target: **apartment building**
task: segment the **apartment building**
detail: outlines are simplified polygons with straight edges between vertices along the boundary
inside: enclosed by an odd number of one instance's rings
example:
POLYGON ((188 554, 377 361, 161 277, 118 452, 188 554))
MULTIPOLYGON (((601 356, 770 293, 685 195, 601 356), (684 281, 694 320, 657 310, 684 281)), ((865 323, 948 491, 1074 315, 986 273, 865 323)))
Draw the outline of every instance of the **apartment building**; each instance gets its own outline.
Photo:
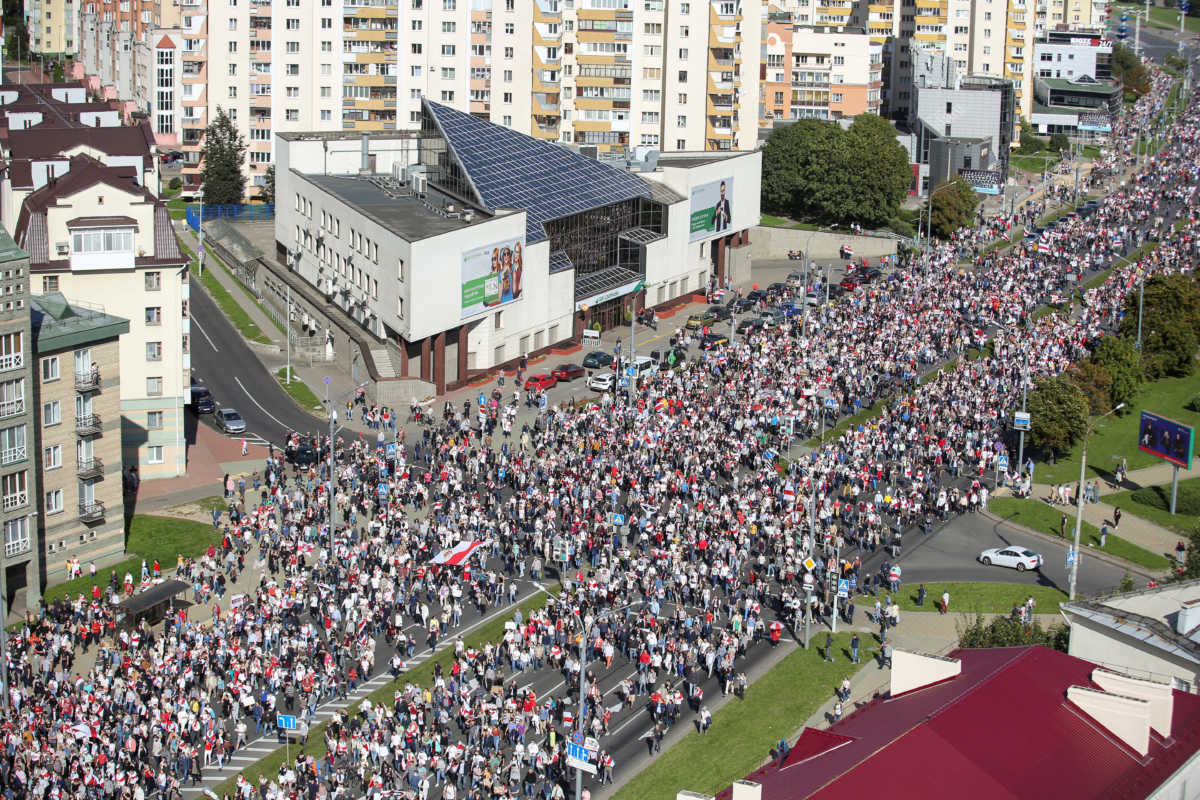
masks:
POLYGON ((760 93, 760 125, 768 131, 776 121, 806 118, 831 119, 849 119, 863 113, 879 113, 881 106, 883 57, 884 47, 862 29, 802 26, 794 20, 798 14, 772 11, 764 28, 765 58, 760 93))
POLYGON ((0 520, 4 531, 3 576, 6 603, 23 588, 33 597, 39 596, 42 558, 37 539, 36 499, 40 493, 35 444, 29 441, 36 429, 32 374, 33 354, 29 304, 30 260, 5 229, 0 226, 0 520))
POLYGON ((79 40, 80 3, 75 0, 24 0, 24 15, 29 34, 30 53, 45 56, 75 56, 79 50, 79 40))
POLYGON ((24 199, 16 227, 16 240, 29 254, 33 276, 32 291, 37 295, 61 293, 72 300, 83 298, 105 312, 130 320, 130 332, 120 338, 120 416, 101 420, 101 435, 120 438, 124 465, 136 465, 143 479, 183 475, 186 467, 183 412, 190 390, 190 320, 188 314, 189 286, 185 258, 178 245, 166 205, 137 181, 132 167, 108 167, 85 154, 70 159, 69 171, 24 199))
POLYGON ((120 437, 107 423, 120 420, 120 337, 128 333, 130 322, 79 302, 69 302, 60 292, 33 297, 30 304, 35 355, 37 360, 36 407, 39 411, 35 451, 41 454, 39 477, 41 488, 37 538, 45 562, 44 577, 47 584, 67 578, 65 562, 73 558, 105 564, 124 555, 124 509, 122 475, 122 447, 120 437))

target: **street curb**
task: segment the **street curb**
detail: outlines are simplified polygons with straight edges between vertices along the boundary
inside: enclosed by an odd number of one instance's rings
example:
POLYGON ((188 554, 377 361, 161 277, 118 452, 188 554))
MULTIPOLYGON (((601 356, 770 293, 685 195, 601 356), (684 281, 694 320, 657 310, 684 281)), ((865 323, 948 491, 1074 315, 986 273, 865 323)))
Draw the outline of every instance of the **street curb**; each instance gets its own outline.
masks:
MULTIPOLYGON (((1163 575, 1151 572, 1142 566, 1094 548, 1089 548, 1085 551, 1096 559, 1121 568, 1147 579, 1153 581, 1162 579, 1163 575)), ((982 509, 980 513, 998 524, 1007 526, 1040 539, 1048 543, 1061 544, 1068 541, 1036 530, 999 516, 986 509, 982 509)))

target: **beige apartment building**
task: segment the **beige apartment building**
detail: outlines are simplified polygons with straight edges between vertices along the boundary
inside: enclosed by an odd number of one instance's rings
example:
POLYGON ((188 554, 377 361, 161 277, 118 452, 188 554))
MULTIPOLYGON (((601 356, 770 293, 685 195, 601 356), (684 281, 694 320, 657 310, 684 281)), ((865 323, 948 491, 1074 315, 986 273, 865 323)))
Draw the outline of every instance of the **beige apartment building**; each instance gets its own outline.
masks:
POLYGON ((105 435, 120 437, 124 465, 136 465, 143 479, 183 475, 186 468, 183 408, 190 390, 190 329, 187 260, 181 252, 165 204, 131 177, 127 169, 108 167, 87 156, 75 156, 65 174, 24 199, 16 228, 16 240, 30 255, 34 295, 62 294, 73 302, 86 298, 93 308, 129 320, 129 333, 120 338, 120 416, 103 421, 105 435))
POLYGON ((121 428, 121 359, 119 337, 129 332, 129 321, 77 303, 68 302, 60 292, 33 297, 31 304, 33 336, 36 350, 37 450, 41 455, 41 503, 38 518, 38 539, 45 549, 45 576, 48 584, 66 579, 65 561, 74 558, 103 565, 124 555, 124 520, 121 428))
POLYGON ((29 33, 29 44, 31 53, 43 56, 75 56, 79 51, 78 39, 80 16, 80 3, 75 0, 25 0, 24 4, 25 18, 29 33))

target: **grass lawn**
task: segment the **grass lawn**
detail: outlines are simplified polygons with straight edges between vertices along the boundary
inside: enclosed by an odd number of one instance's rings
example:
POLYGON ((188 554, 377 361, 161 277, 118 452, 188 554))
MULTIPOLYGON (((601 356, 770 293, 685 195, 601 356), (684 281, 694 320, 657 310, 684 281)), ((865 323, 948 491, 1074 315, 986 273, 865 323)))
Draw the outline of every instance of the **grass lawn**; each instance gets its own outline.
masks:
POLYGON ((290 384, 286 382, 288 367, 282 367, 275 374, 277 379, 286 392, 304 409, 309 410, 322 407, 322 403, 306 384, 298 377, 293 368, 290 384))
MULTIPOLYGON (((219 536, 211 525, 182 519, 145 515, 134 515, 126 535, 126 551, 130 557, 114 565, 97 569, 96 582, 106 587, 111 572, 116 571, 120 580, 127 571, 139 577, 143 557, 150 567, 156 558, 163 570, 174 569, 178 555, 196 556, 204 552, 209 545, 219 543, 219 536)), ((83 593, 90 596, 93 582, 89 575, 49 587, 44 594, 45 603, 50 603, 60 598, 83 593)))
POLYGON ((181 199, 177 198, 167 199, 167 206, 172 220, 182 220, 186 218, 186 208, 187 204, 181 199))
MULTIPOLYGON (((872 406, 865 408, 831 428, 827 428, 824 435, 824 441, 834 441, 845 432, 852 430, 876 416, 883 410, 880 402, 876 402, 872 406)), ((806 444, 810 447, 815 447, 820 445, 823 438, 819 435, 811 439, 806 444)))
POLYGON ((239 303, 247 303, 257 306, 280 333, 286 334, 286 330, 283 325, 268 313, 263 305, 239 279, 228 266, 225 262, 221 260, 209 246, 205 244, 205 250, 208 257, 206 261, 223 270, 233 283, 240 291, 239 303))
MULTIPOLYGON (((1014 603, 1022 604, 1031 594, 1036 602, 1036 613, 1058 613, 1060 602, 1067 602, 1067 593, 1055 587, 1039 586, 1008 582, 949 582, 925 584, 927 595, 924 606, 916 606, 919 584, 911 583, 902 584, 900 593, 892 598, 905 611, 934 611, 944 592, 948 591, 950 596, 950 611, 986 614, 1008 614, 1014 603)), ((901 626, 905 622, 902 615, 901 626)))
MULTIPOLYGON (((834 663, 824 662, 819 648, 796 650, 748 688, 744 702, 734 699, 714 714, 709 736, 700 736, 692 730, 683 741, 659 756, 615 795, 613 800, 642 800, 646 798, 671 798, 682 790, 714 795, 759 766, 767 758, 769 749, 782 737, 790 738, 809 716, 834 695, 834 690, 846 674, 853 671, 843 650, 848 651, 849 635, 839 634, 834 637, 836 659, 834 663)), ((870 646, 863 653, 864 668, 870 668, 870 646)), ((887 678, 880 672, 879 685, 884 685, 887 678)))
POLYGON ((1085 160, 1094 160, 1100 157, 1101 153, 1101 147, 1094 145, 1087 145, 1082 149, 1081 158, 1085 160))
POLYGON ((1051 169, 1062 159, 1058 152, 1042 151, 1036 154, 1020 155, 1014 155, 1010 157, 1010 167, 1039 175, 1051 169))
POLYGON ((760 215, 760 225, 774 227, 779 227, 793 229, 814 230, 819 230, 821 226, 816 223, 790 220, 790 219, 764 213, 760 215))
POLYGON ((198 273, 198 263, 194 252, 181 242, 180 246, 192 260, 189 266, 193 275, 197 278, 230 321, 234 324, 243 337, 250 341, 269 345, 271 341, 253 321, 237 301, 216 278, 211 275, 212 259, 209 260, 209 270, 202 275, 198 273))
MULTIPOLYGON (((1200 516, 1178 513, 1171 515, 1170 511, 1133 500, 1133 491, 1123 491, 1102 496, 1103 502, 1120 508, 1126 512, 1167 528, 1186 533, 1200 523, 1200 516)), ((1170 483, 1153 487, 1164 500, 1164 504, 1169 508, 1171 487, 1170 483)), ((1180 490, 1200 488, 1200 478, 1180 480, 1180 490)))
POLYGON ((187 506, 194 506, 206 511, 210 511, 216 509, 226 513, 229 507, 229 501, 219 496, 210 496, 194 501, 180 504, 171 508, 178 509, 187 506))
MULTIPOLYGON (((1140 408, 1144 408, 1190 426, 1200 426, 1200 413, 1187 410, 1183 405, 1200 393, 1200 373, 1184 378, 1165 378, 1143 386, 1139 395, 1125 415, 1110 417, 1098 424, 1089 441, 1088 477, 1107 476, 1113 472, 1122 457, 1128 458, 1128 469, 1133 470, 1157 464, 1160 460, 1136 448, 1140 408)), ((1038 483, 1051 484, 1078 480, 1082 448, 1081 442, 1055 464, 1039 463, 1036 468, 1035 479, 1038 483)))
MULTIPOLYGON (((402 674, 397 681, 389 682, 368 696, 373 704, 391 705, 396 688, 410 682, 425 686, 432 686, 435 663, 440 663, 447 672, 453 661, 454 647, 446 647, 437 656, 402 674)), ((511 612, 519 608, 527 620, 529 612, 545 606, 546 597, 539 593, 528 598, 517 606, 507 608, 508 614, 493 610, 494 618, 462 639, 468 648, 478 648, 489 642, 495 642, 501 639, 504 633, 504 623, 512 617, 511 612)), ((288 753, 284 746, 280 746, 276 751, 243 768, 242 774, 256 786, 259 775, 276 776, 288 753)), ((307 743, 302 747, 292 746, 289 751, 293 759, 302 752, 321 758, 326 754, 324 739, 324 723, 310 728, 307 743)), ((236 785, 236 778, 229 778, 214 789, 218 797, 228 794, 233 797, 236 785)), ((349 707, 342 715, 349 717, 357 713, 360 702, 349 707)))
MULTIPOLYGON (((1073 538, 1075 515, 1074 509, 1069 510, 1051 506, 1037 499, 1019 499, 1008 497, 997 497, 989 500, 989 510, 998 516, 1029 528, 1059 538, 1061 518, 1065 513, 1067 517, 1066 531, 1068 540, 1073 538)), ((1150 569, 1166 569, 1171 565, 1167 558, 1121 538, 1109 532, 1104 552, 1150 569)), ((1099 550, 1099 529, 1084 520, 1081 527, 1081 546, 1099 550)))

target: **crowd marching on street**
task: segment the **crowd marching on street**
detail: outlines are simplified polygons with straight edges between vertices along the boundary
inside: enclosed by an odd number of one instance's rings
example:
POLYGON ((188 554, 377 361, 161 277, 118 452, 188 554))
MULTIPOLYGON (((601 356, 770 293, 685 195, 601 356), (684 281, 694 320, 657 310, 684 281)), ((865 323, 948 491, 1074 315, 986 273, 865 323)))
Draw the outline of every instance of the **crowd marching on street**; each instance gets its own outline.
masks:
MULTIPOLYGON (((810 552, 820 565, 810 608, 819 621, 854 610, 830 604, 826 571, 855 579, 859 592, 896 592, 900 570, 868 571, 863 563, 880 549, 893 558, 903 541, 953 514, 986 505, 984 478, 1004 451, 1005 416, 1019 399, 1024 368, 1032 379, 1059 373, 1117 326, 1128 294, 1143 275, 1188 271, 1197 255, 1200 116, 1193 105, 1168 131, 1166 148, 1128 178, 1133 126, 1148 128, 1163 108, 1171 79, 1156 70, 1152 88, 1117 126, 1085 185, 1114 184, 1095 215, 1070 220, 1052 235, 977 256, 982 247, 1037 218, 1041 205, 991 218, 924 253, 906 256, 888 279, 768 332, 753 333, 653 377, 627 398, 547 411, 519 430, 500 392, 460 411, 452 407, 398 447, 389 472, 375 442, 336 442, 332 499, 323 462, 296 467, 273 455, 256 479, 234 490, 240 502, 219 524, 223 541, 202 557, 176 565, 197 604, 156 626, 118 627, 111 602, 126 590, 118 575, 91 594, 49 607, 9 638, 10 707, 3 720, 0 784, 9 800, 177 797, 290 712, 319 728, 327 753, 318 758, 295 751, 278 773, 236 782, 233 800, 350 798, 403 789, 420 798, 563 797, 574 774, 566 767, 565 741, 577 726, 601 742, 598 780, 613 781, 613 707, 645 714, 648 752, 681 720, 707 733, 711 721, 703 686, 734 694, 748 690, 741 662, 751 648, 769 646, 773 621, 796 626, 804 612, 803 561, 810 552), (473 648, 461 636, 468 619, 481 619, 561 580, 561 590, 530 611, 512 613, 503 637, 473 648), (802 440, 881 400, 881 414, 776 468, 791 417, 802 440), (382 671, 399 679, 392 700, 320 717, 322 704, 348 694, 382 671), (1067 311, 1035 320, 1032 311, 1073 297, 1063 277, 1113 267, 1111 275, 1067 311), (426 686, 404 681, 411 658, 444 642, 455 657, 426 686), (206 608, 238 574, 250 572, 259 582, 223 612, 206 608), (539 696, 524 677, 545 669, 561 674, 560 686, 539 696), (458 564, 433 563, 435 554, 474 542, 483 542, 458 564), (1132 264, 1121 256, 1149 239, 1160 246, 1132 264), (95 650, 95 664, 83 675, 71 669, 80 652, 95 650)), ((379 411, 380 428, 394 429, 393 411, 379 411)), ((879 620, 899 616, 872 597, 879 620)))

